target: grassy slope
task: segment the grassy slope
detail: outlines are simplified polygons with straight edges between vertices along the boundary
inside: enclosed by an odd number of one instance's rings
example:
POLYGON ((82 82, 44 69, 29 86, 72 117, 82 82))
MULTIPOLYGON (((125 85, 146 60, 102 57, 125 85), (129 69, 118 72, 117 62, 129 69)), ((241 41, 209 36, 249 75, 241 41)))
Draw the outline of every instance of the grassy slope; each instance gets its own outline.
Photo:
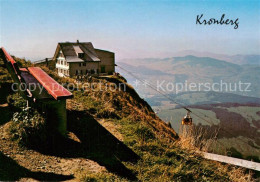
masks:
MULTIPOLYGON (((123 137, 124 144, 134 151, 140 158, 137 163, 124 162, 124 165, 131 170, 138 180, 145 181, 168 181, 172 180, 177 181, 189 181, 193 180, 206 181, 216 181, 214 180, 228 181, 232 179, 225 167, 220 165, 217 163, 205 160, 198 155, 191 151, 184 149, 178 144, 172 140, 169 141, 169 136, 174 136, 175 132, 169 135, 168 129, 154 113, 148 104, 141 99, 139 97, 134 90, 130 87, 128 91, 124 92, 120 91, 112 92, 108 91, 98 92, 91 91, 83 93, 79 91, 74 92, 75 98, 73 99, 76 104, 75 108, 81 110, 94 113, 94 117, 100 117, 111 121, 117 126, 118 130, 123 137)), ((94 177, 92 173, 89 177, 89 173, 80 177, 86 180, 91 178, 100 178, 99 174, 94 177)), ((110 83, 117 82, 118 78, 108 79, 110 83)), ((96 80, 98 83, 100 80, 96 80)))
MULTIPOLYGON (((253 160, 259 161, 259 157, 255 157, 260 155, 259 150, 259 132, 259 127, 260 119, 259 114, 260 110, 259 106, 252 104, 236 104, 230 105, 228 103, 224 104, 207 105, 203 107, 203 105, 191 106, 194 113, 203 113, 211 118, 216 118, 211 122, 214 122, 216 126, 220 126, 226 130, 224 131, 220 129, 218 136, 221 143, 224 144, 219 150, 220 145, 216 146, 217 150, 213 150, 220 154, 227 155, 225 151, 231 148, 237 149, 232 153, 228 155, 234 155, 235 157, 251 159, 250 158, 251 155, 255 159, 253 160), (248 141, 248 144, 243 142, 237 138, 240 138, 244 141, 248 141), (233 135, 229 135, 226 131, 228 131, 233 135), (241 153, 238 157, 237 153, 241 153)), ((159 111, 158 116, 163 119, 171 122, 173 128, 178 132, 180 125, 180 118, 186 113, 181 109, 166 109, 159 111)), ((193 115, 193 120, 196 125, 201 124, 203 128, 209 127, 209 123, 207 123, 199 118, 193 115)), ((210 118, 204 117, 208 120, 210 118)), ((211 129, 215 127, 210 126, 211 129)))

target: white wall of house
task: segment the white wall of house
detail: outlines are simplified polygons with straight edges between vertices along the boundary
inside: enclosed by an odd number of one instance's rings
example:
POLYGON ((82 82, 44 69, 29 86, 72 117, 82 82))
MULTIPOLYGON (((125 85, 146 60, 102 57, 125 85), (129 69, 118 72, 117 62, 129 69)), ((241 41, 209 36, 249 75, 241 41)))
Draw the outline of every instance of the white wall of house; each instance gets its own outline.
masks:
POLYGON ((66 76, 70 76, 69 73, 69 62, 68 64, 66 60, 61 54, 57 59, 56 63, 56 67, 58 72, 58 75, 62 77, 66 76))

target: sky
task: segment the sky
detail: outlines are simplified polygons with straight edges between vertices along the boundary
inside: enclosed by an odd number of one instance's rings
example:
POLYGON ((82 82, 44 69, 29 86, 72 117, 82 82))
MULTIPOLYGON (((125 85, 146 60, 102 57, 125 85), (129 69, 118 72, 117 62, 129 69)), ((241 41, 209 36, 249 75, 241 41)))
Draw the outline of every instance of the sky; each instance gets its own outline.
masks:
POLYGON ((161 58, 173 56, 177 52, 187 50, 191 50, 233 55, 238 54, 260 54, 260 0, 200 0, 202 1, 194 0, 151 0, 147 1, 139 0, 90 0, 0 0, 0 46, 5 47, 7 51, 16 56, 24 57, 33 61, 53 56, 58 42, 74 41, 92 42, 94 47, 115 52, 116 59, 131 58, 146 58, 150 57, 161 58), (234 29, 234 25, 196 25, 196 16, 203 14, 203 18, 208 19, 212 18, 219 19, 225 13, 225 19, 239 19, 239 25, 238 29, 234 29))

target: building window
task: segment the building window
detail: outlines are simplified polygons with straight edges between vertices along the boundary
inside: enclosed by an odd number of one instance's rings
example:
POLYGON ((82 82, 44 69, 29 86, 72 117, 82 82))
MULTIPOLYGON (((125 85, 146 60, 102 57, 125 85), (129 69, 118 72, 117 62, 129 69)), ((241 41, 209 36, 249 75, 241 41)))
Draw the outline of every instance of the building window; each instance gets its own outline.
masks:
POLYGON ((80 71, 82 76, 83 73, 83 70, 80 71))
POLYGON ((58 56, 59 57, 64 57, 61 51, 58 56))
POLYGON ((83 66, 86 66, 86 63, 84 61, 83 66))
POLYGON ((78 53, 78 57, 82 59, 84 58, 84 53, 78 53))
POLYGON ((76 70, 76 75, 78 75, 78 70, 76 70))
POLYGON ((81 63, 79 63, 79 67, 81 67, 81 63))
POLYGON ((105 73, 105 66, 101 66, 101 73, 105 73))

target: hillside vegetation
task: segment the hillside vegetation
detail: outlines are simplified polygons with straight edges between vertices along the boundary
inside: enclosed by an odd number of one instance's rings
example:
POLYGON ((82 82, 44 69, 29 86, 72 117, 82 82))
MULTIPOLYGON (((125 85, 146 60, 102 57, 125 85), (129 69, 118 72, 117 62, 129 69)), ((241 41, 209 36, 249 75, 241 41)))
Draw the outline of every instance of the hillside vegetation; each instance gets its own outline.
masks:
MULTIPOLYGON (((49 136, 46 136, 46 141, 32 142, 35 138, 29 137, 40 131, 44 131, 44 121, 37 111, 30 111, 31 116, 23 108, 25 101, 17 95, 9 96, 9 106, 1 107, 0 112, 11 112, 3 122, 1 119, 0 136, 0 180, 26 180, 30 179, 43 180, 60 180, 75 179, 83 181, 249 181, 253 179, 241 169, 211 161, 205 160, 188 144, 184 144, 170 125, 159 119, 150 107, 121 76, 115 76, 99 78, 89 78, 78 82, 74 79, 60 78, 52 71, 42 68, 59 82, 66 83, 69 88, 71 83, 78 83, 80 89, 73 89, 74 98, 67 101, 68 127, 68 138, 54 138, 58 141, 47 140, 49 136), (91 83, 103 90, 93 90, 89 89, 83 90, 83 83, 91 83), (17 113, 15 118, 11 116, 13 112, 17 113), (120 90, 124 85, 126 90, 120 90), (113 91, 105 88, 114 88, 113 91)), ((40 139, 45 138, 45 133, 40 133, 40 139)))
MULTIPOLYGON (((11 85, 13 82, 13 81, 10 74, 9 74, 7 69, 2 58, 1 59, 1 55, 0 58, 0 104, 6 102, 6 99, 9 93, 12 93, 11 86, 11 85)), ((23 59, 18 58, 13 56, 13 57, 17 63, 19 67, 27 67, 31 65, 31 62, 23 59)))
MULTIPOLYGON (((249 104, 249 103, 240 104, 238 103, 220 103, 222 104, 194 105, 189 106, 193 113, 198 114, 206 120, 215 124, 213 125, 192 114, 194 124, 198 127, 205 129, 209 133, 213 133, 218 130, 217 135, 218 140, 222 145, 212 145, 210 150, 216 153, 224 155, 230 155, 236 157, 259 162, 260 160, 259 156, 260 156, 259 130, 260 126, 260 104, 254 103, 249 104)), ((170 121, 173 128, 178 132, 180 125, 180 119, 186 112, 182 109, 175 109, 163 109, 158 112, 158 116, 166 121, 170 121)))

